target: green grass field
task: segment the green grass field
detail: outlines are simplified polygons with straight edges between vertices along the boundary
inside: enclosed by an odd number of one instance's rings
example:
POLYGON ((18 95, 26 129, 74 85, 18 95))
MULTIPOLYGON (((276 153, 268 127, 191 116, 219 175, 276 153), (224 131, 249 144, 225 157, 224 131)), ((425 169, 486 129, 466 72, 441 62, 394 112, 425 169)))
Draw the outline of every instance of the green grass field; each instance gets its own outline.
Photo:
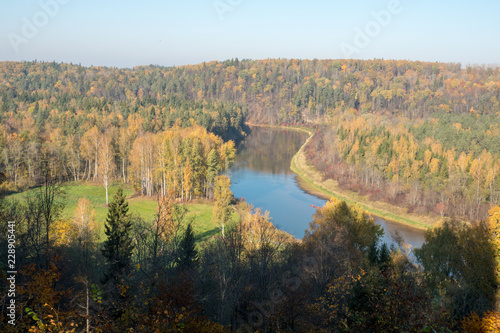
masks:
MULTIPOLYGON (((101 227, 101 241, 104 236, 104 225, 108 211, 106 206, 105 191, 104 187, 99 185, 86 182, 87 183, 69 183, 64 186, 65 195, 61 200, 64 204, 64 208, 61 215, 61 219, 71 219, 73 216, 80 198, 86 198, 90 200, 95 211, 95 219, 101 227)), ((184 204, 188 211, 186 218, 186 222, 193 221, 193 228, 198 241, 204 241, 221 232, 220 230, 212 221, 213 204, 209 203, 186 203, 184 204)), ((124 189, 124 193, 129 204, 129 211, 134 214, 140 215, 145 221, 152 221, 155 217, 157 206, 156 197, 150 197, 134 196, 134 191, 130 186, 116 183, 109 188, 109 201, 111 202, 114 194, 120 186, 124 189)), ((8 198, 23 201, 28 193, 24 192, 10 195, 8 198)), ((239 222, 239 215, 235 212, 233 215, 231 223, 233 224, 239 222)), ((33 189, 26 192, 37 190, 33 189)))

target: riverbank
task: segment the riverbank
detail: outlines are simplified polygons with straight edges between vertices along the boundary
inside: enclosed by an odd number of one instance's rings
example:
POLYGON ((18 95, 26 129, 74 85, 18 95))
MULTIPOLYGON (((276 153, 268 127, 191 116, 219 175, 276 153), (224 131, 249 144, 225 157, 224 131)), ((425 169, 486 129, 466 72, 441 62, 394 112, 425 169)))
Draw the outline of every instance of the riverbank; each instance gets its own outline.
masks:
POLYGON ((272 128, 275 129, 283 129, 296 131, 306 133, 311 137, 314 133, 312 128, 306 127, 292 126, 272 125, 258 124, 250 123, 246 123, 247 126, 252 127, 272 128))
MULTIPOLYGON (((305 190, 310 193, 324 198, 328 200, 332 197, 345 201, 350 204, 358 204, 366 211, 371 214, 387 220, 399 223, 419 229, 425 230, 433 226, 435 220, 430 218, 406 213, 404 208, 398 207, 385 202, 377 201, 370 201, 368 197, 360 195, 354 192, 340 189, 336 181, 332 179, 323 180, 323 177, 319 171, 308 163, 305 153, 305 148, 311 139, 314 133, 312 129, 302 128, 291 128, 295 130, 300 130, 309 134, 309 137, 304 144, 294 156, 291 162, 291 170, 300 176, 299 185, 305 190)), ((287 128, 289 127, 276 126, 275 127, 287 128)))

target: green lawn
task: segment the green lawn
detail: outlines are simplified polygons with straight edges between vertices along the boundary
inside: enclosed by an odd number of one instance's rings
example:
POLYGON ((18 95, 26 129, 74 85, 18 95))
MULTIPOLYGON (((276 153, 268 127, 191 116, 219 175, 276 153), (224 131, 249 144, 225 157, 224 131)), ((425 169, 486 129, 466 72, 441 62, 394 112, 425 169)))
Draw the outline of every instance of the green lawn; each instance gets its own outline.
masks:
MULTIPOLYGON (((95 219, 101 226, 101 232, 104 237, 104 225, 107 214, 107 210, 105 196, 105 190, 103 186, 89 183, 69 183, 64 186, 65 193, 63 201, 64 207, 61 218, 66 219, 71 219, 76 209, 79 199, 84 197, 90 200, 95 210, 95 219)), ((203 241, 219 233, 220 229, 212 222, 212 215, 213 205, 210 203, 186 203, 185 206, 188 210, 186 221, 193 220, 193 228, 198 241, 203 241)), ((148 198, 150 197, 134 196, 134 190, 129 186, 117 183, 109 188, 109 201, 111 201, 118 188, 122 187, 129 203, 129 212, 140 215, 145 221, 152 221, 155 217, 157 206, 156 197, 148 198)), ((23 201, 27 193, 17 193, 9 196, 10 198, 23 201)), ((239 214, 233 213, 232 223, 236 223, 239 219, 239 214)))

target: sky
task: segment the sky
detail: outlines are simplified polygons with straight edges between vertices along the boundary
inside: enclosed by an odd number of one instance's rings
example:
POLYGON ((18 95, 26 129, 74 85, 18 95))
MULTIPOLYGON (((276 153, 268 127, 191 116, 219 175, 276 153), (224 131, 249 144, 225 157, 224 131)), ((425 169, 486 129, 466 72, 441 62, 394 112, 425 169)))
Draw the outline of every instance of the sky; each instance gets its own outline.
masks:
POLYGON ((175 66, 235 58, 244 59, 288 58, 309 59, 334 59, 347 58, 370 59, 401 59, 440 62, 459 62, 463 65, 500 65, 500 1, 440 0, 332 0, 326 1, 266 0, 164 0, 160 1, 100 0, 0 0, 0 61, 52 61, 97 66, 130 67, 145 65, 175 66))

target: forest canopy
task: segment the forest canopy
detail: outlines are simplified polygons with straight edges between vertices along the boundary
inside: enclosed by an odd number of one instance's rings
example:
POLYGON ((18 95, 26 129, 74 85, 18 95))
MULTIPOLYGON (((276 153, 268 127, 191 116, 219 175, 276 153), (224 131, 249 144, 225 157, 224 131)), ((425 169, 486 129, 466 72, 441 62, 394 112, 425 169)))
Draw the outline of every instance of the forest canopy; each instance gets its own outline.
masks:
MULTIPOLYGON (((0 171, 7 177, 9 189, 21 189, 37 183, 37 166, 43 158, 50 159, 54 169, 64 180, 97 179, 104 170, 99 170, 99 146, 109 147, 107 157, 102 157, 112 176, 133 182, 130 167, 137 168, 130 158, 138 138, 143 145, 168 129, 198 125, 226 140, 240 140, 248 130, 244 122, 272 124, 321 126, 321 131, 310 142, 309 159, 327 177, 334 178, 345 188, 370 194, 374 199, 382 199, 421 214, 433 213, 472 219, 484 218, 491 204, 498 204, 500 137, 500 67, 466 67, 456 64, 385 60, 305 60, 285 59, 243 60, 234 59, 177 67, 143 66, 128 69, 39 62, 0 62, 0 171)), ((149 187, 142 193, 153 194, 149 187)))

